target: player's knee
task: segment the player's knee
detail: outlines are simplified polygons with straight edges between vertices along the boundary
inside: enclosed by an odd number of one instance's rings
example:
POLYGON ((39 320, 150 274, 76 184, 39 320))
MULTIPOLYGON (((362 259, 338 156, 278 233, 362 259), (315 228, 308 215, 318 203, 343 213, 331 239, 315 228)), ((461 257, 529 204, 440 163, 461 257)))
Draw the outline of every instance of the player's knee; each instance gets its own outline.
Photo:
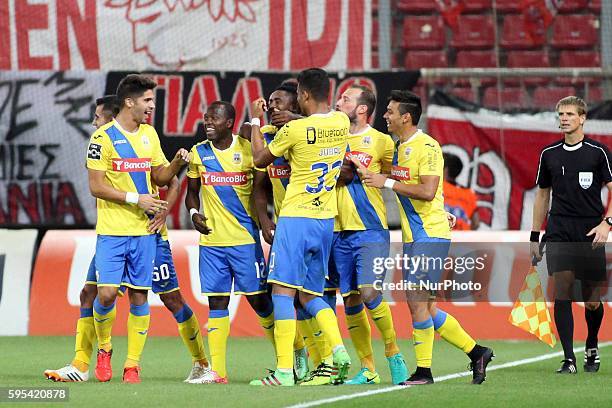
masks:
POLYGON ((369 303, 375 300, 381 293, 381 292, 377 290, 372 287, 364 287, 360 289, 361 297, 364 303, 369 303))
POLYGON ((593 302, 585 302, 585 307, 589 310, 593 311, 599 308, 601 303, 600 301, 597 301, 593 302))
POLYGON ((184 301, 179 291, 174 291, 160 295, 160 299, 161 299, 164 305, 171 313, 175 314, 182 309, 184 305, 184 301))
POLYGON ((107 307, 111 306, 114 302, 116 298, 118 288, 114 287, 102 287, 98 289, 98 293, 97 297, 99 302, 102 306, 107 307))
POLYGON ((212 296, 208 298, 209 306, 210 310, 224 310, 228 309, 229 303, 229 296, 212 296))
POLYGON ((344 303, 345 307, 353 307, 357 306, 362 303, 362 299, 360 295, 358 294, 351 294, 351 295, 344 297, 343 298, 344 303))
POLYGON ((95 285, 86 284, 83 288, 80 293, 80 304, 82 308, 89 308, 93 307, 93 303, 95 298, 97 294, 97 289, 95 285))
POLYGON ((252 295, 247 296, 247 299, 252 308, 257 312, 264 312, 269 310, 271 305, 271 300, 266 293, 262 294, 252 295))

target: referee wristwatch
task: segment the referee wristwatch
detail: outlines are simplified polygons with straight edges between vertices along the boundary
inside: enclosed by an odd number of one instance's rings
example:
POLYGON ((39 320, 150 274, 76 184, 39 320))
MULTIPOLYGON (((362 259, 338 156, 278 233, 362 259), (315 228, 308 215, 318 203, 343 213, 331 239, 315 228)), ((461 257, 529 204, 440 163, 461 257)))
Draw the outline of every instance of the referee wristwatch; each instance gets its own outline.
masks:
POLYGON ((612 227, 612 217, 605 217, 604 220, 608 225, 612 227))

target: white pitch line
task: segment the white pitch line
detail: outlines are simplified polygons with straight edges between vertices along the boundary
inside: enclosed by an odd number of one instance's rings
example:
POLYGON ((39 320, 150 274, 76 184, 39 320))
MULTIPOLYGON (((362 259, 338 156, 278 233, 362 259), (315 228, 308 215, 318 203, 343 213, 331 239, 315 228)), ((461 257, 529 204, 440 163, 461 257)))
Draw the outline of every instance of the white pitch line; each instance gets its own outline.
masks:
MULTIPOLYGON (((306 402, 288 406, 285 408, 304 408, 313 407, 336 402, 391 392, 403 390, 414 386, 391 386, 383 388, 350 394, 342 395, 314 401, 306 402)), ((524 365, 549 359, 563 355, 562 351, 529 358, 522 359, 488 367, 487 372, 524 365)), ((473 373, 470 371, 466 371, 433 378, 436 383, 462 377, 470 376, 473 373)), ((599 343, 599 348, 610 346, 612 342, 599 343)), ((580 346, 574 348, 574 352, 578 352, 584 349, 580 346)))

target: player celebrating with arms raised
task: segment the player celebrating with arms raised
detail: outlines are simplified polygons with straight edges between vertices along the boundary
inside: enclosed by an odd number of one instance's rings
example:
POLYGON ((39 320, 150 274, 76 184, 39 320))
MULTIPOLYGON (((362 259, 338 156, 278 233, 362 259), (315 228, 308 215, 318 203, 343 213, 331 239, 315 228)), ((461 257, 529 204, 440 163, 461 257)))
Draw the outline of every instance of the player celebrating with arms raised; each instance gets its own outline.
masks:
MULTIPOLYGON (((291 176, 278 220, 269 262, 270 273, 268 282, 272 284, 272 295, 275 313, 275 338, 277 358, 277 370, 266 378, 252 381, 252 385, 294 386, 293 369, 293 343, 296 327, 295 310, 293 304, 294 295, 299 289, 299 300, 309 314, 315 317, 324 335, 328 337, 333 353, 333 361, 339 368, 334 380, 340 382, 346 377, 350 364, 350 359, 342 342, 335 314, 329 305, 322 299, 333 235, 333 220, 337 212, 335 187, 344 155, 350 120, 342 112, 330 112, 327 100, 329 93, 329 77, 323 69, 313 68, 302 71, 298 76, 298 101, 301 111, 308 117, 289 122, 278 131, 273 141, 265 148, 257 118, 252 120, 252 147, 254 164, 262 169, 284 154, 291 168, 291 176)), ((265 104, 262 100, 257 111, 251 112, 256 118, 263 115, 265 104)))

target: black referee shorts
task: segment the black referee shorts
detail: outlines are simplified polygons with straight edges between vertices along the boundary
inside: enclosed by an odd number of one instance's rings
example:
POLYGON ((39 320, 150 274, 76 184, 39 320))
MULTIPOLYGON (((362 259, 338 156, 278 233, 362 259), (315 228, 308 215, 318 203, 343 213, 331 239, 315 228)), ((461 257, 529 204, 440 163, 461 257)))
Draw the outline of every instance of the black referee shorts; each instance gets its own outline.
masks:
POLYGON ((575 272, 575 279, 593 281, 607 281, 605 247, 592 249, 592 242, 593 236, 587 237, 587 233, 601 222, 600 218, 550 216, 543 239, 546 243, 545 250, 548 272, 551 276, 556 272, 571 270, 575 272))

